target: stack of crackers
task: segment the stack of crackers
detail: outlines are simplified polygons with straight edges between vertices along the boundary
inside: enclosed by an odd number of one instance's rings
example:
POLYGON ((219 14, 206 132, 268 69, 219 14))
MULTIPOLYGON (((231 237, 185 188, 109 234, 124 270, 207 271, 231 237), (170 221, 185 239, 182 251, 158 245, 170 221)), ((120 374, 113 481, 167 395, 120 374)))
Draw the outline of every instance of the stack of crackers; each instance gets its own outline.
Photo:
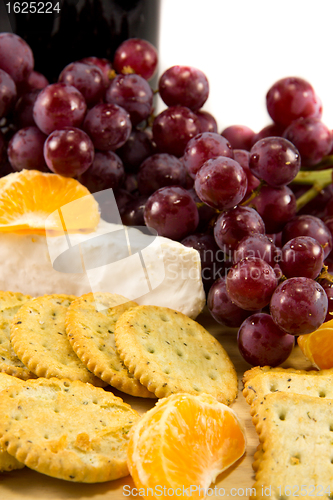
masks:
POLYGON ((259 437, 260 443, 255 454, 253 466, 256 476, 256 480, 251 498, 285 500, 296 497, 307 499, 318 497, 328 500, 333 498, 333 370, 311 371, 265 367, 255 367, 244 373, 244 388, 243 392, 247 402, 251 407, 251 415, 259 437))
POLYGON ((138 413, 111 392, 112 387, 132 396, 147 398, 161 398, 177 392, 186 392, 192 394, 208 393, 225 404, 231 403, 237 395, 237 376, 233 365, 221 344, 200 325, 180 312, 156 306, 141 306, 119 295, 104 293, 87 294, 80 297, 61 295, 50 295, 34 298, 18 293, 0 292, 0 470, 10 470, 27 466, 39 472, 68 481, 97 482, 119 478, 128 474, 126 458, 129 431, 139 417, 138 413))

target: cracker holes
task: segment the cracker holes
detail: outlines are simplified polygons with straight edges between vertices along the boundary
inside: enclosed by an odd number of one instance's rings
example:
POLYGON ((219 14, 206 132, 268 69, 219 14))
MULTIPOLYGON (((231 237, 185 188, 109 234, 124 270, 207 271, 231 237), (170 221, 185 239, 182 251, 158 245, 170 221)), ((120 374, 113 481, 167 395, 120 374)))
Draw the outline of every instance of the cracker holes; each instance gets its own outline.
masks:
POLYGON ((209 354, 205 354, 204 357, 206 360, 211 360, 211 356, 209 354))
POLYGON ((171 320, 166 316, 167 315, 162 314, 161 313, 160 318, 163 322, 167 322, 171 320))
POLYGON ((49 435, 47 434, 45 434, 44 437, 44 439, 47 439, 45 440, 49 439, 49 435))
POLYGON ((286 411, 281 411, 278 416, 281 421, 284 421, 286 418, 286 411))
POLYGON ((182 357, 183 355, 183 353, 179 350, 176 351, 177 356, 182 357))
POLYGON ((270 392, 276 392, 278 390, 275 383, 272 383, 270 386, 270 392))
POLYGON ((318 397, 326 397, 326 392, 324 390, 320 390, 318 395, 320 396, 318 397))
POLYGON ((200 392, 202 390, 200 388, 195 385, 193 385, 193 389, 197 392, 200 392))
POLYGON ((148 347, 147 350, 149 353, 154 354, 155 353, 155 349, 151 347, 148 347))
POLYGON ((329 431, 332 431, 333 433, 333 423, 331 423, 329 427, 329 431))
POLYGON ((211 380, 216 381, 217 379, 217 377, 215 373, 211 373, 208 375, 211 380))
POLYGON ((169 373, 170 375, 170 369, 166 368, 165 370, 164 368, 164 373, 168 375, 169 373))

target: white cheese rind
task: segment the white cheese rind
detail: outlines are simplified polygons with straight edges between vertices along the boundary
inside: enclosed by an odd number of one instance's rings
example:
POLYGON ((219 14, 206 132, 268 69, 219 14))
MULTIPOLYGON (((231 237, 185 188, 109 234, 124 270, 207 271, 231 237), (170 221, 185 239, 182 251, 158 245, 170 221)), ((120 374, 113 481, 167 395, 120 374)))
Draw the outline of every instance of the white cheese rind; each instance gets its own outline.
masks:
POLYGON ((101 221, 95 232, 88 235, 76 234, 67 239, 63 236, 49 238, 39 235, 21 235, 10 233, 3 233, 0 237, 0 289, 19 292, 33 296, 55 293, 72 294, 78 296, 88 292, 107 291, 114 293, 119 293, 141 304, 148 304, 169 307, 180 311, 194 319, 205 306, 205 296, 201 276, 200 256, 198 252, 179 243, 162 237, 148 237, 133 228, 126 228, 126 249, 124 245, 124 236, 123 227, 101 221), (53 266, 57 267, 56 258, 68 249, 68 244, 81 250, 65 257, 60 266, 65 272, 57 271, 53 266), (103 262, 111 255, 114 262, 108 263, 103 262), (67 272, 71 270, 83 270, 82 264, 85 268, 85 272, 67 272))

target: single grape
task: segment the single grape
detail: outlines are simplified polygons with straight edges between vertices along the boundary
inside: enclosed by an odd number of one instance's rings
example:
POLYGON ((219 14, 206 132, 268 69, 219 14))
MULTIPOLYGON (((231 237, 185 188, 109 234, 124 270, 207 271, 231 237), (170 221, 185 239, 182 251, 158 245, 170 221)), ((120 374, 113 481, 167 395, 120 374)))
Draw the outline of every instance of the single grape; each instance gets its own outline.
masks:
POLYGON ((17 97, 17 93, 16 86, 13 79, 10 77, 11 76, 0 68, 0 119, 6 116, 13 108, 17 97))
POLYGON ((173 66, 166 70, 160 77, 158 86, 160 95, 164 103, 168 106, 175 106, 177 105, 184 106, 191 109, 192 111, 196 111, 201 108, 208 98, 209 92, 209 84, 206 75, 200 70, 196 68, 188 66, 173 66))
POLYGON ((214 236, 218 246, 227 254, 231 253, 230 260, 232 260, 232 254, 243 237, 257 233, 265 234, 265 225, 260 215, 252 208, 244 206, 237 206, 237 207, 222 213, 217 218, 214 229, 214 236))
POLYGON ((320 162, 324 156, 328 155, 332 147, 333 141, 333 133, 319 118, 309 117, 307 118, 300 118, 292 122, 285 130, 283 136, 295 145, 300 154, 302 161, 302 165, 309 167, 313 166, 320 162))
POLYGON ((217 121, 216 120, 214 116, 210 113, 204 110, 199 110, 195 112, 195 113, 198 118, 200 122, 201 133, 202 132, 210 132, 217 133, 218 129, 217 121))
POLYGON ((186 173, 182 163, 177 157, 164 153, 149 156, 141 165, 137 176, 138 188, 141 194, 145 195, 149 195, 156 191, 161 187, 173 185, 177 185, 185 187, 185 183, 186 173))
POLYGON ((127 141, 122 147, 117 149, 117 153, 122 160, 124 164, 127 171, 132 172, 137 172, 141 164, 150 156, 154 154, 155 150, 154 144, 149 136, 146 131, 142 131, 137 129, 132 129, 131 133, 127 141))
POLYGON ((130 192, 131 193, 137 192, 138 190, 137 179, 137 175, 133 173, 125 173, 125 179, 123 185, 124 189, 130 192))
POLYGON ((37 126, 33 117, 33 108, 36 100, 41 90, 36 89, 22 95, 16 102, 13 113, 13 122, 18 128, 22 128, 30 126, 37 126))
POLYGON ((153 92, 150 86, 144 78, 135 74, 130 74, 128 75, 117 75, 112 81, 105 94, 105 99, 107 103, 119 105, 129 113, 131 121, 134 126, 147 119, 152 114, 153 100, 153 92))
POLYGON ((257 233, 259 234, 248 235, 244 237, 239 243, 236 248, 233 255, 233 260, 234 264, 240 261, 245 258, 250 257, 255 257, 260 258, 264 260, 270 265, 274 267, 278 260, 278 252, 276 247, 271 239, 266 235, 257 233))
POLYGON ((57 83, 49 85, 39 92, 33 108, 33 115, 35 122, 40 130, 47 135, 54 131, 67 127, 80 127, 84 118, 87 108, 86 103, 81 93, 75 87, 67 85, 63 83, 57 83))
POLYGON ((153 139, 157 146, 159 152, 164 152, 179 157, 183 155, 187 142, 201 132, 200 126, 200 122, 196 115, 188 108, 180 106, 174 106, 168 108, 157 115, 154 120, 152 128, 153 134, 153 139))
POLYGON ((299 171, 301 166, 301 160, 299 152, 291 142, 281 137, 271 137, 262 139, 255 143, 251 149, 249 165, 251 172, 260 179, 264 179, 271 187, 279 187, 290 183, 295 177, 299 171))
POLYGON ((250 152, 242 149, 233 149, 234 160, 238 162, 244 170, 247 177, 248 184, 246 193, 244 199, 247 199, 254 189, 258 187, 260 183, 259 179, 253 175, 249 167, 250 152))
POLYGON ((290 240, 283 246, 281 256, 280 266, 283 273, 287 278, 302 276, 315 280, 322 270, 324 258, 324 253, 322 248, 318 242, 315 239, 308 236, 300 236, 290 240))
POLYGON ((22 128, 15 133, 8 144, 8 158, 13 170, 17 171, 33 169, 45 172, 49 172, 44 158, 43 149, 47 136, 40 131, 35 125, 30 127, 22 128))
POLYGON ((248 127, 243 125, 233 125, 224 129, 220 134, 227 139, 233 149, 243 149, 249 151, 251 148, 254 135, 254 131, 248 127))
POLYGON ((216 279, 210 288, 207 299, 208 310, 212 316, 218 323, 228 327, 234 328, 239 327, 246 318, 253 314, 253 311, 247 311, 234 304, 227 293, 226 284, 226 278, 224 277, 216 279))
POLYGON ((284 281, 277 287, 272 296, 270 304, 270 313, 275 323, 283 330, 293 335, 300 335, 310 333, 318 328, 324 321, 326 316, 328 305, 327 295, 321 285, 317 282, 311 279, 304 277, 293 277, 284 281))
POLYGON ((206 161, 196 174, 195 185, 196 193, 203 202, 212 207, 219 210, 223 210, 232 208, 238 204, 245 196, 247 189, 247 177, 241 166, 233 159, 221 156, 206 161))
POLYGON ((291 220, 296 214, 296 209, 297 209, 295 196, 288 186, 284 186, 276 188, 269 186, 262 186, 259 193, 251 202, 251 206, 258 212, 264 221, 267 233, 279 233, 284 228, 285 224, 291 220))
POLYGON ((105 84, 102 71, 99 67, 79 62, 72 62, 65 67, 61 72, 59 76, 58 81, 74 87, 80 91, 89 107, 93 106, 102 101, 105 94, 105 84))
POLYGON ((282 241, 283 245, 293 238, 300 236, 309 236, 317 240, 323 249, 324 253, 324 259, 328 256, 332 249, 332 236, 329 229, 322 220, 312 215, 304 214, 295 217, 286 224, 282 232, 282 241))
POLYGON ((16 84, 19 84, 28 78, 34 66, 34 59, 32 51, 29 45, 19 36, 15 34, 3 32, 4 33, 0 33, 0 68, 10 75, 16 84))
POLYGON ((280 126, 275 123, 266 126, 253 136, 251 144, 251 147, 257 142, 261 139, 263 139, 269 137, 282 137, 285 127, 280 126))
POLYGON ((157 231, 158 235, 167 237, 179 241, 196 230, 199 220, 198 210, 191 196, 184 188, 175 186, 161 188, 151 195, 147 201, 144 212, 144 218, 146 226, 151 227, 157 231))
POLYGON ((96 149, 104 151, 107 150, 116 150, 125 144, 129 137, 131 132, 131 123, 129 115, 124 109, 117 105, 113 104, 100 103, 96 105, 88 111, 83 123, 83 128, 90 137, 96 149))
POLYGON ((36 89, 38 90, 42 90, 44 88, 48 85, 49 85, 49 82, 45 76, 41 73, 33 70, 30 74, 27 80, 27 83, 29 88, 29 92, 36 89))
POLYGON ((114 56, 113 64, 114 68, 117 73, 126 73, 133 72, 141 76, 147 80, 150 80, 154 75, 157 69, 158 57, 157 51, 155 47, 147 41, 139 38, 131 38, 124 41, 117 49, 114 56))
POLYGON ((103 76, 103 80, 105 88, 109 87, 110 82, 110 78, 112 70, 112 65, 110 61, 108 59, 91 56, 92 57, 86 57, 80 60, 80 62, 86 64, 94 66, 97 66, 102 72, 103 76))
POLYGON ((227 291, 230 298, 236 305, 244 309, 254 311, 262 308, 268 305, 272 295, 277 286, 278 282, 274 270, 267 262, 260 258, 254 257, 248 257, 235 264, 228 272, 226 281, 227 291))
POLYGON ((72 177, 79 176, 89 168, 94 159, 94 149, 92 141, 86 133, 80 129, 72 127, 66 127, 62 129, 53 131, 47 138, 44 144, 44 155, 46 163, 51 171, 66 177, 72 177))
POLYGON ((87 170, 78 177, 78 180, 85 186, 86 186, 91 193, 95 193, 107 189, 116 189, 121 186, 125 178, 125 173, 123 164, 118 155, 111 151, 96 151, 93 162, 87 170))
POLYGON ((304 79, 296 77, 286 77, 274 83, 267 93, 266 98, 267 111, 275 123, 285 128, 293 121, 301 117, 305 118, 310 116, 314 116, 320 118, 322 110, 321 102, 316 95, 312 86, 304 79))
POLYGON ((323 288, 327 296, 328 302, 328 306, 326 316, 324 322, 329 321, 333 319, 333 282, 327 279, 323 279, 319 281, 319 283, 323 288))
POLYGON ((213 235, 209 233, 194 233, 184 238, 181 242, 184 246, 196 249, 200 253, 201 269, 201 273, 202 279, 206 293, 210 290, 210 288, 217 279, 223 277, 226 272, 226 268, 229 264, 226 260, 224 255, 217 245, 213 235))
POLYGON ((129 226, 139 226, 141 227, 145 225, 144 218, 144 211, 147 200, 147 196, 138 196, 133 200, 126 204, 122 212, 121 217, 123 224, 129 226))
POLYGON ((245 319, 239 329, 237 336, 237 342, 240 353, 246 362, 254 366, 268 366, 275 367, 286 361, 293 349, 294 343, 294 337, 281 330, 274 322, 272 318, 269 314, 261 313, 256 313, 245 319))
POLYGON ((189 175, 194 179, 198 171, 207 160, 221 156, 233 158, 233 152, 230 143, 222 136, 216 133, 209 132, 205 132, 197 135, 188 142, 185 148, 183 159, 184 165, 189 175))

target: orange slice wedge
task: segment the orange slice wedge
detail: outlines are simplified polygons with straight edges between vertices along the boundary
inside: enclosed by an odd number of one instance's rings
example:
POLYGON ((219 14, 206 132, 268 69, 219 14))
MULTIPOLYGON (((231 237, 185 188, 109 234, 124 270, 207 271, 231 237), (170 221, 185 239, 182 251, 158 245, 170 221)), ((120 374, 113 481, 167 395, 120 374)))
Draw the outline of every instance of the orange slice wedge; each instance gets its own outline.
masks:
POLYGON ((320 369, 328 369, 333 368, 333 319, 324 323, 315 331, 309 334, 299 336, 297 340, 299 346, 302 352, 309 361, 316 367, 320 369))
POLYGON ((246 440, 244 431, 234 411, 211 396, 206 394, 196 396, 187 394, 175 394, 166 398, 159 400, 155 407, 145 413, 131 431, 128 450, 128 466, 136 487, 142 493, 147 492, 147 497, 159 498, 164 490, 163 498, 170 496, 179 497, 204 498, 204 494, 220 473, 232 465, 244 454, 246 446, 246 440))
POLYGON ((63 231, 72 232, 89 232, 95 229, 100 219, 98 204, 87 188, 74 179, 50 173, 44 173, 34 170, 23 170, 8 175, 0 179, 0 232, 11 232, 27 234, 46 234, 46 231, 58 233, 63 231), (65 223, 61 214, 61 208, 67 205, 65 223), (77 200, 77 203, 68 204, 77 200), (56 213, 54 217, 49 216, 56 213))

